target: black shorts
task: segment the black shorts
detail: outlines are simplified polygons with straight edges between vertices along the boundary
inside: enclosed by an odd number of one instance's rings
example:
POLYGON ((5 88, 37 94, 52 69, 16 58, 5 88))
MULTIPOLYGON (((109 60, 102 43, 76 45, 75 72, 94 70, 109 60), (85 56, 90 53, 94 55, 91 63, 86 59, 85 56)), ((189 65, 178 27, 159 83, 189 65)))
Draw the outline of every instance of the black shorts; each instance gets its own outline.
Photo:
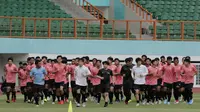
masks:
POLYGON ((193 83, 189 83, 191 84, 185 84, 184 86, 185 90, 191 90, 193 87, 193 83))
POLYGON ((146 87, 146 85, 142 84, 143 85, 136 84, 135 83, 133 87, 135 91, 136 90, 145 91, 146 87))
POLYGON ((94 93, 101 93, 101 85, 95 85, 93 86, 94 88, 94 93))
POLYGON ((181 82, 181 88, 183 88, 185 84, 184 82, 181 82))
POLYGON ((109 86, 111 87, 114 87, 114 84, 112 83, 111 82, 109 86))
POLYGON ((24 93, 26 86, 22 86, 24 87, 20 87, 21 93, 24 93))
POLYGON ((15 88, 15 83, 6 83, 6 87, 9 87, 13 89, 15 88))
POLYGON ((71 81, 71 88, 75 88, 76 86, 75 81, 71 81))
POLYGON ((109 92, 110 88, 110 84, 101 84, 101 93, 104 93, 109 92))
POLYGON ((64 82, 55 82, 55 86, 56 88, 60 88, 62 85, 64 88, 64 82))
POLYGON ((87 87, 88 86, 84 86, 76 85, 76 92, 79 93, 77 94, 86 93, 87 87))
POLYGON ((89 89, 93 87, 93 86, 90 80, 89 79, 87 80, 88 86, 89 89))
POLYGON ((182 86, 181 82, 174 82, 173 84, 173 88, 176 89, 177 88, 181 88, 182 86))
POLYGON ((33 82, 28 82, 27 85, 27 87, 33 87, 33 82))
POLYGON ((65 83, 67 84, 64 84, 64 89, 67 90, 69 89, 69 83, 65 83))
POLYGON ((114 88, 116 90, 122 89, 122 85, 115 85, 114 88))
POLYGON ((158 86, 162 86, 162 78, 161 78, 157 80, 157 84, 158 86))
POLYGON ((50 79, 49 81, 48 79, 48 87, 50 88, 54 88, 55 86, 55 80, 54 79, 50 79))
POLYGON ((148 90, 152 91, 150 90, 156 90, 157 89, 157 85, 146 85, 146 90, 150 91, 148 90))
POLYGON ((48 85, 49 84, 49 80, 45 80, 45 86, 47 84, 48 85))
POLYGON ((44 85, 33 84, 33 92, 36 93, 42 93, 44 88, 44 85))
POLYGON ((168 83, 164 83, 164 87, 166 87, 168 89, 172 89, 173 88, 173 84, 168 83))

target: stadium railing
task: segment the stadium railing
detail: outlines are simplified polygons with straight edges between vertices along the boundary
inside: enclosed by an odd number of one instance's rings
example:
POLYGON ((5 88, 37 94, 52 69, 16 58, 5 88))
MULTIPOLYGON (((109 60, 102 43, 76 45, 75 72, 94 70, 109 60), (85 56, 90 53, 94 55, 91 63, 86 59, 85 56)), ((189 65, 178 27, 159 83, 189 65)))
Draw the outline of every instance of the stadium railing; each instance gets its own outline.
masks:
POLYGON ((200 39, 199 36, 200 36, 198 31, 197 30, 197 25, 200 25, 200 21, 167 21, 145 20, 106 20, 108 21, 110 26, 110 30, 105 29, 104 19, 99 20, 95 19, 90 19, 68 18, 36 18, 14 17, 5 17, 0 16, 0 20, 8 20, 6 21, 0 22, 0 37, 25 38, 45 38, 72 39, 89 39, 122 40, 182 40, 180 41, 188 40, 195 41, 200 39), (168 24, 175 24, 173 23, 179 24, 179 28, 177 29, 178 33, 178 38, 173 38, 174 33, 171 33, 170 25, 168 24), (162 23, 165 28, 167 26, 166 30, 167 32, 164 38, 158 38, 160 34, 157 31, 163 30, 158 27, 158 25, 162 23), (70 28, 72 34, 69 34, 72 36, 67 36, 62 33, 69 31, 63 28, 67 25, 69 24, 64 24, 64 22, 71 22, 69 23, 73 25, 70 28), (143 29, 143 24, 146 23, 152 23, 152 27, 151 31, 144 34, 143 29), (189 24, 193 24, 193 27, 191 29, 190 37, 185 37, 185 35, 188 35, 185 28, 189 24), (79 34, 80 26, 80 22, 85 23, 83 24, 82 24, 84 28, 84 36, 80 36, 79 34), (40 21, 44 21, 46 24, 42 26, 44 27, 42 29, 37 27, 40 21), (12 27, 15 27, 17 24, 19 27, 18 32, 20 32, 20 35, 16 35, 14 34, 16 30, 12 27), (135 29, 140 31, 137 33, 132 33, 134 32, 132 28, 137 28, 135 29), (135 23, 139 24, 139 27, 135 27, 133 23, 135 23), (96 29, 92 27, 90 27, 94 25, 98 26, 98 29, 96 29), (91 34, 93 35, 94 33, 98 36, 92 38, 91 34), (21 22, 15 23, 13 21, 13 20, 17 21, 18 20, 21 22), (38 33, 46 33, 43 35, 38 35, 38 33), (146 34, 150 36, 150 38, 146 38, 146 34), (133 38, 132 39, 133 34, 137 37, 133 38), (7 32, 7 33, 3 35, 2 31, 3 32, 7 32), (33 24, 29 25, 31 20, 33 24), (53 25, 56 25, 56 28, 53 28, 53 25), (28 33, 32 33, 34 35, 29 35, 28 33), (54 33, 57 33, 57 36, 54 36, 54 33), (120 32, 123 31, 122 33, 120 32))
POLYGON ((100 19, 104 18, 104 13, 100 10, 87 1, 85 0, 72 0, 72 2, 79 6, 80 7, 81 7, 92 15, 98 19, 100 19))

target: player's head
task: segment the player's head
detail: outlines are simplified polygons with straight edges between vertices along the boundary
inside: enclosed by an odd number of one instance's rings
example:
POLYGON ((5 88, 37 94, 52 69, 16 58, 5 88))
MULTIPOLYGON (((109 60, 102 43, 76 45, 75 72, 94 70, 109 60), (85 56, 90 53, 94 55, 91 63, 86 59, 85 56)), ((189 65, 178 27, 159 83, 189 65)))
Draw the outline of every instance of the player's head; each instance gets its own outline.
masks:
POLYGON ((130 57, 129 58, 131 62, 132 63, 133 63, 133 59, 134 58, 130 57))
POLYGON ((36 56, 35 60, 40 60, 40 56, 36 56))
POLYGON ((184 64, 185 57, 182 58, 182 63, 184 64))
POLYGON ((132 60, 130 58, 126 58, 125 61, 126 65, 130 66, 132 64, 132 60))
POLYGON ((187 57, 184 61, 184 65, 187 66, 191 63, 190 59, 187 59, 187 57))
POLYGON ((27 65, 27 63, 23 63, 22 66, 24 70, 26 69, 27 65))
POLYGON ((47 62, 47 57, 46 56, 42 56, 42 62, 46 64, 47 62))
POLYGON ((42 64, 41 61, 42 60, 36 60, 35 63, 36 67, 39 68, 40 68, 42 64))
POLYGON ((157 66, 158 61, 155 59, 153 60, 151 60, 151 62, 153 66, 157 66))
POLYGON ((57 63, 62 63, 62 57, 63 56, 59 55, 57 57, 57 63))
POLYGON ((31 57, 28 57, 27 60, 28 65, 29 64, 31 59, 31 57))
POLYGON ((19 67, 23 67, 23 63, 21 62, 19 62, 19 67))
POLYGON ((94 66, 97 62, 97 59, 95 58, 94 59, 93 57, 92 62, 94 66))
POLYGON ((139 67, 142 63, 142 59, 140 58, 136 58, 135 62, 136 62, 139 67))
POLYGON ((79 66, 83 66, 84 64, 84 58, 80 58, 78 62, 79 66))
POLYGON ((172 62, 172 58, 173 57, 169 56, 167 58, 167 64, 171 64, 172 62))
POLYGON ((83 56, 84 62, 85 63, 89 63, 89 59, 90 61, 89 56, 85 56, 84 58, 83 56))
POLYGON ((52 59, 51 62, 52 66, 53 65, 57 62, 57 59, 52 59))
POLYGON ((149 58, 147 58, 145 62, 146 62, 147 65, 151 65, 151 59, 149 58))
POLYGON ((72 60, 71 64, 74 65, 75 65, 75 59, 72 59, 72 60))
POLYGON ((47 62, 47 63, 51 63, 52 59, 48 59, 47 62))
POLYGON ((77 57, 75 60, 75 64, 78 65, 79 59, 81 58, 77 57))
POLYGON ((160 59, 159 58, 155 58, 155 59, 157 62, 157 67, 159 65, 160 59))
POLYGON ((113 60, 113 58, 112 57, 108 57, 107 60, 110 66, 112 64, 113 60))
POLYGON ((104 61, 103 64, 103 66, 106 70, 108 68, 109 64, 109 62, 108 61, 104 61))
POLYGON ((101 60, 97 60, 96 66, 98 67, 102 67, 101 66, 102 61, 101 60))
POLYGON ((67 64, 67 57, 62 57, 62 63, 67 64))
POLYGON ((119 65, 120 64, 120 60, 117 58, 115 58, 114 61, 115 65, 119 65))
POLYGON ((141 57, 143 62, 146 62, 144 61, 148 58, 147 57, 146 55, 142 55, 141 57))
POLYGON ((165 63, 166 61, 165 56, 161 56, 160 59, 162 63, 165 63))
POLYGON ((178 57, 174 57, 174 61, 173 59, 175 65, 177 65, 179 62, 179 58, 178 57))
POLYGON ((13 58, 11 57, 9 57, 8 60, 7 60, 9 65, 12 65, 13 63, 13 58))
POLYGON ((34 57, 30 57, 30 64, 34 64, 35 60, 35 58, 34 57))

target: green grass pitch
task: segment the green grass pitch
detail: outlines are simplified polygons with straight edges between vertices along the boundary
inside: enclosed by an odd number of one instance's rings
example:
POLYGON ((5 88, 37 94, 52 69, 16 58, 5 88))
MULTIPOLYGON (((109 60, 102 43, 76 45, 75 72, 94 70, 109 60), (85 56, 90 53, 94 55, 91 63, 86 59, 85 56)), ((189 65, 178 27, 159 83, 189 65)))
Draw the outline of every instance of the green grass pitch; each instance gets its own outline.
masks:
MULTIPOLYGON (((81 107, 77 108, 75 104, 73 102, 73 112, 200 112, 200 94, 195 94, 194 97, 194 103, 193 105, 189 105, 185 104, 182 102, 179 103, 181 104, 174 105, 172 100, 171 105, 163 105, 165 104, 157 105, 146 105, 144 106, 142 105, 138 107, 134 106, 136 105, 135 101, 134 101, 128 104, 130 105, 125 105, 124 102, 118 103, 114 103, 113 105, 109 105, 109 107, 105 108, 103 106, 104 102, 102 100, 100 105, 95 104, 97 103, 91 102, 87 102, 87 106, 84 108, 85 107, 81 107)), ((22 95, 18 95, 17 98, 18 98, 16 103, 12 103, 8 104, 5 102, 6 97, 4 96, 0 96, 0 112, 67 112, 68 110, 68 105, 70 104, 58 105, 59 104, 52 105, 50 101, 44 104, 45 105, 40 105, 39 107, 35 107, 35 105, 31 104, 23 103, 23 97, 22 95)))

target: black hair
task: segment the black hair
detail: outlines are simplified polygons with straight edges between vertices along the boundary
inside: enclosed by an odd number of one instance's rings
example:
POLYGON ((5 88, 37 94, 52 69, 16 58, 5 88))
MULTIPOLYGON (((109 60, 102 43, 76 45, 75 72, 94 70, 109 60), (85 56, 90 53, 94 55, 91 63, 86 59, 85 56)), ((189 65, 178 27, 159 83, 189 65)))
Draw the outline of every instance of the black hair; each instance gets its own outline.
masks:
POLYGON ((116 61, 116 60, 120 62, 119 58, 115 58, 114 61, 116 61))
POLYGON ((52 60, 53 59, 48 59, 47 62, 51 62, 52 60))
POLYGON ((134 59, 131 57, 128 58, 132 61, 134 59))
POLYGON ((41 63, 41 60, 36 60, 35 62, 36 66, 40 61, 41 63))
POLYGON ((84 62, 84 58, 81 58, 78 60, 84 62))
POLYGON ((131 58, 126 58, 125 61, 125 63, 131 62, 131 58))
POLYGON ((101 63, 103 61, 100 60, 98 60, 96 61, 101 63))
POLYGON ((47 59, 45 60, 49 59, 45 56, 42 56, 42 59, 47 59))
POLYGON ((140 61, 142 61, 142 59, 140 58, 136 58, 135 62, 138 63, 140 61))
POLYGON ((160 59, 164 58, 165 60, 165 56, 161 56, 160 59))
POLYGON ((179 60, 179 58, 178 57, 174 57, 174 60, 179 60))
POLYGON ((147 58, 147 56, 145 55, 140 56, 143 57, 147 58))
POLYGON ((190 63, 191 62, 190 59, 185 59, 184 62, 189 62, 190 63))
POLYGON ((97 58, 93 58, 92 60, 96 60, 97 62, 97 58))
POLYGON ((22 65, 23 63, 24 62, 19 62, 19 65, 22 65))
POLYGON ((36 56, 35 60, 36 59, 38 59, 39 58, 40 60, 40 56, 36 56))
POLYGON ((151 61, 151 59, 150 58, 146 58, 145 62, 146 61, 148 60, 151 61))
POLYGON ((109 65, 109 62, 108 61, 104 61, 103 64, 104 66, 104 64, 109 65))
POLYGON ((31 59, 35 60, 35 58, 34 57, 30 57, 30 61, 31 59))
POLYGON ((27 66, 27 63, 23 63, 23 66, 27 66))
POLYGON ((158 60, 154 59, 152 60, 151 61, 152 64, 156 61, 158 60))
POLYGON ((67 58, 66 57, 62 57, 62 63, 67 64, 67 58))
POLYGON ((61 58, 62 58, 61 54, 60 56, 59 54, 56 59, 61 58))
POLYGON ((191 57, 190 56, 186 56, 185 59, 191 60, 191 57))
POLYGON ((31 59, 31 57, 29 57, 28 56, 27 61, 30 61, 31 59))
POLYGON ((57 60, 58 59, 52 59, 51 62, 55 62, 56 64, 57 60))
POLYGON ((172 58, 173 57, 169 56, 168 55, 167 60, 172 60, 172 58))
POLYGON ((88 62, 90 60, 89 57, 90 56, 85 56, 85 58, 88 62))
POLYGON ((81 58, 78 57, 74 59, 78 60, 81 58))
POLYGON ((108 57, 107 60, 113 61, 113 58, 112 57, 108 57))
POLYGON ((161 60, 159 58, 155 58, 156 62, 157 61, 161 60))
POLYGON ((13 60, 13 58, 11 57, 9 57, 7 61, 11 60, 12 62, 13 60))

